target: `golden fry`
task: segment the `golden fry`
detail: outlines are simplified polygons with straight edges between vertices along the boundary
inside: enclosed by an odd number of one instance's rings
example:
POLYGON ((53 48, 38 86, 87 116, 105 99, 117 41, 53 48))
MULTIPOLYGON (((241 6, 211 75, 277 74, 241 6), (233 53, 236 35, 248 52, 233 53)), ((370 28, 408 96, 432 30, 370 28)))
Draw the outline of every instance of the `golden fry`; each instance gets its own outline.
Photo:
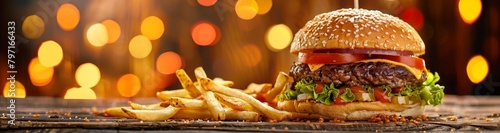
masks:
MULTIPOLYGON (((172 118, 175 119, 208 119, 213 118, 213 117, 209 111, 205 110, 186 109, 182 109, 176 113, 172 118)), ((258 121, 259 115, 257 112, 249 111, 238 111, 229 109, 225 109, 226 119, 227 120, 241 120, 254 121, 258 121)))
POLYGON ((153 104, 145 105, 140 104, 129 101, 128 103, 132 109, 139 110, 152 110, 161 109, 166 108, 161 106, 160 107, 161 103, 157 103, 153 104))
POLYGON ((170 106, 168 107, 163 109, 155 110, 135 110, 128 108, 122 108, 123 111, 131 117, 141 120, 146 121, 154 121, 165 120, 170 118, 176 114, 180 109, 181 108, 176 108, 172 106, 170 106))
POLYGON ((258 100, 253 97, 238 90, 232 89, 228 87, 222 85, 216 84, 214 82, 207 78, 202 78, 201 77, 200 82, 205 88, 215 92, 221 93, 229 96, 236 97, 237 97, 247 102, 260 111, 268 118, 280 121, 285 119, 292 115, 288 112, 275 109, 269 106, 264 104, 258 100))
POLYGON ((176 75, 178 78, 183 88, 186 89, 189 95, 194 98, 195 97, 197 97, 201 95, 201 93, 194 85, 192 81, 187 74, 183 69, 180 69, 176 71, 176 75))
POLYGON ((124 112, 123 113, 122 108, 127 108, 132 109, 129 107, 113 107, 109 108, 106 108, 104 111, 104 115, 108 117, 117 117, 132 118, 124 112))
POLYGON ((166 101, 172 97, 178 97, 187 98, 191 98, 191 97, 187 91, 188 90, 182 89, 176 89, 178 90, 173 90, 161 91, 156 93, 157 98, 158 98, 163 101, 166 101))
POLYGON ((251 105, 247 102, 238 98, 234 97, 230 97, 223 94, 218 93, 214 93, 218 101, 231 108, 235 110, 255 111, 258 111, 252 107, 254 106, 251 105))
MULTIPOLYGON (((210 91, 209 92, 206 86, 205 85, 207 84, 201 84, 201 88, 200 90, 203 96, 204 100, 207 105, 210 112, 216 120, 225 120, 225 112, 222 106, 219 101, 215 98, 214 93, 210 91)), ((207 78, 207 76, 205 72, 202 67, 198 67, 194 69, 195 73, 195 76, 197 79, 199 83, 201 78, 207 78)))
POLYGON ((283 90, 289 79, 289 77, 286 73, 282 72, 280 72, 273 87, 265 98, 266 102, 271 103, 275 103, 273 102, 280 93, 282 93, 283 90))
POLYGON ((231 87, 235 84, 234 83, 233 81, 225 80, 224 80, 221 78, 220 78, 217 77, 213 79, 214 82, 225 86, 231 87))
POLYGON ((208 108, 207 104, 202 100, 194 99, 181 98, 177 97, 173 97, 168 100, 169 104, 169 105, 180 108, 198 109, 204 109, 208 108))
POLYGON ((248 94, 266 93, 272 88, 272 84, 267 84, 269 83, 260 84, 253 83, 249 84, 247 88, 242 92, 244 92, 248 94))

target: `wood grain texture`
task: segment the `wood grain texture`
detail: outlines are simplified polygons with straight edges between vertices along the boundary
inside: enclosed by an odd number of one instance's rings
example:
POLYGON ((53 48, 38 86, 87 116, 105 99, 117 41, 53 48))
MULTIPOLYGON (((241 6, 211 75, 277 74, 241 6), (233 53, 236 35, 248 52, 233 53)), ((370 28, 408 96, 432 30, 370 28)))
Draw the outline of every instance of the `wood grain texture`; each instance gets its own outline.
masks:
MULTIPOLYGON (((407 131, 500 131, 500 116, 490 116, 496 111, 500 111, 500 97, 496 96, 483 97, 467 96, 457 96, 449 95, 445 97, 444 104, 435 107, 431 106, 427 107, 426 114, 431 118, 437 119, 434 121, 429 121, 418 124, 397 122, 393 122, 386 124, 380 124, 363 121, 347 121, 343 123, 315 122, 270 122, 212 121, 195 120, 187 122, 180 120, 175 120, 152 122, 143 122, 133 119, 105 117, 101 114, 95 114, 90 110, 93 107, 100 111, 107 107, 122 106, 126 106, 128 99, 85 100, 64 100, 59 98, 39 97, 30 97, 23 99, 16 99, 16 125, 11 125, 6 122, 11 119, 7 117, 8 111, 4 108, 10 105, 8 102, 1 102, 0 105, 3 109, 0 111, 3 115, 0 119, 0 129, 4 130, 7 129, 13 132, 26 132, 24 131, 36 132, 118 132, 134 130, 170 130, 192 132, 201 130, 206 131, 285 131, 286 128, 289 132, 346 131, 394 131, 398 132, 407 131), (447 117, 457 117, 457 121, 448 120, 447 117)), ((137 103, 147 104, 159 102, 156 98, 141 98, 132 100, 137 103)), ((1 101, 7 101, 10 99, 0 98, 1 101)))

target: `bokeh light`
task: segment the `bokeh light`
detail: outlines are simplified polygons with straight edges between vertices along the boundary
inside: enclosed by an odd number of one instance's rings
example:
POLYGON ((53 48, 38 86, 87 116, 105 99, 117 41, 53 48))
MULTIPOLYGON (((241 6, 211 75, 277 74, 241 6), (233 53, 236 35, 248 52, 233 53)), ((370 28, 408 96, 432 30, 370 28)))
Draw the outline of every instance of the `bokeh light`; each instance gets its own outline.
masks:
POLYGON ((141 84, 140 80, 136 75, 132 74, 124 74, 126 75, 121 76, 118 81, 117 84, 117 89, 121 96, 126 97, 132 97, 136 95, 140 90, 141 88, 141 84))
POLYGON ((403 13, 403 18, 402 16, 403 21, 407 22, 409 24, 414 28, 417 30, 419 30, 423 27, 424 23, 424 18, 422 12, 417 8, 407 8, 403 13))
POLYGON ((177 53, 173 52, 164 52, 166 53, 162 53, 157 59, 156 64, 157 71, 163 74, 171 74, 175 73, 175 71, 181 68, 183 63, 182 60, 182 59, 177 53))
POLYGON ((61 47, 57 42, 50 40, 42 43, 38 51, 38 56, 41 64, 47 67, 53 67, 59 65, 62 60, 63 56, 63 52, 61 47))
POLYGON ((293 38, 293 34, 290 28, 287 26, 283 24, 278 24, 269 28, 269 29, 266 33, 265 38, 266 42, 266 46, 273 51, 276 51, 281 50, 289 46, 293 38))
POLYGON ((155 16, 149 16, 142 21, 141 28, 141 34, 145 36, 151 40, 156 40, 160 38, 163 35, 164 31, 164 24, 162 20, 155 16))
POLYGON ((23 23, 22 26, 23 35, 27 38, 30 39, 36 39, 40 37, 44 32, 45 28, 45 24, 43 20, 39 16, 35 15, 31 15, 27 17, 26 18, 23 23))
POLYGON ((272 0, 255 0, 258 5, 258 11, 257 13, 262 15, 263 14, 267 14, 265 13, 269 12, 272 7, 272 0))
POLYGON ((121 34, 121 29, 118 23, 112 20, 108 20, 110 19, 103 21, 102 24, 103 25, 105 26, 107 32, 108 38, 106 39, 108 39, 107 43, 112 43, 116 42, 119 38, 121 34))
POLYGON ((137 35, 130 41, 129 46, 129 51, 132 56, 136 58, 143 58, 149 55, 152 49, 152 45, 150 40, 145 36, 141 35, 137 35))
POLYGON ((59 8, 57 12, 57 22, 58 24, 61 28, 62 29, 66 31, 70 31, 74 29, 78 24, 80 20, 80 13, 78 9, 73 4, 67 3, 66 4, 62 4, 59 8))
POLYGON ((80 88, 72 88, 68 89, 64 97, 64 99, 87 99, 94 100, 96 99, 96 95, 94 91, 92 89, 84 87, 80 88))
POLYGON ((481 0, 459 0, 458 5, 459 12, 461 17, 465 23, 470 24, 474 23, 477 19, 481 13, 482 8, 482 4, 481 0))
POLYGON ((469 61, 466 68, 467 74, 469 78, 473 83, 477 84, 484 80, 488 73, 489 69, 488 63, 487 62, 485 58, 481 55, 477 55, 473 57, 469 60, 469 61))
POLYGON ((220 38, 220 32, 217 26, 214 25, 208 22, 201 22, 194 25, 194 27, 192 29, 191 35, 194 42, 197 44, 201 46, 205 46, 212 45, 218 42, 220 38))
POLYGON ((253 67, 260 63, 262 59, 262 54, 261 50, 255 45, 253 44, 248 44, 241 47, 242 51, 245 51, 239 55, 244 57, 239 59, 243 59, 243 64, 248 67, 253 67))
POLYGON ((197 0, 198 3, 203 6, 207 6, 206 7, 214 5, 217 1, 218 0, 197 0))
POLYGON ((84 63, 77 68, 75 76, 77 83, 82 87, 90 88, 95 86, 100 80, 101 76, 100 71, 98 67, 91 63, 84 63))
POLYGON ((47 67, 41 64, 38 57, 36 57, 31 60, 28 66, 28 71, 30 79, 33 85, 38 86, 44 86, 50 83, 52 79, 54 74, 54 70, 53 67, 47 67))
POLYGON ((249 20, 253 18, 257 15, 259 8, 257 2, 254 0, 238 0, 236 3, 235 7, 235 11, 238 17, 245 20, 249 20))
POLYGON ((106 28, 107 27, 100 23, 96 23, 98 24, 93 24, 93 25, 89 27, 86 33, 86 36, 89 43, 94 46, 99 47, 104 46, 107 42, 108 44, 108 33, 106 28))
POLYGON ((25 98, 26 96, 26 91, 24 85, 20 82, 16 80, 14 80, 15 83, 13 84, 9 81, 6 82, 4 87, 3 90, 3 95, 6 99, 8 97, 15 98, 25 98), (11 87, 16 88, 11 90, 11 87))

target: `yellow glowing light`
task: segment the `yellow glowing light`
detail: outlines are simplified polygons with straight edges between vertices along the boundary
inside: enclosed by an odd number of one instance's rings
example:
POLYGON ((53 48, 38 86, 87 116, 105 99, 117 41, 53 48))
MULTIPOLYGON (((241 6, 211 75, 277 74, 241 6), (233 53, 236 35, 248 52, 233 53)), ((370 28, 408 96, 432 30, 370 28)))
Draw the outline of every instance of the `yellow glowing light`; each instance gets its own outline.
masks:
POLYGON ((145 36, 151 40, 155 40, 160 38, 164 32, 164 24, 162 20, 155 16, 150 16, 146 18, 145 18, 142 23, 141 26, 141 33, 145 36))
POLYGON ((166 52, 164 53, 163 53, 157 58, 156 67, 159 72, 163 74, 171 74, 176 73, 174 72, 182 67, 182 60, 180 56, 174 52, 166 52))
POLYGON ((251 44, 248 44, 241 47, 243 52, 242 55, 243 56, 245 57, 243 61, 243 64, 249 67, 253 67, 260 63, 262 59, 262 54, 260 49, 255 45, 251 44))
POLYGON ((62 29, 66 31, 70 31, 72 30, 76 27, 80 20, 80 13, 78 9, 73 4, 67 3, 66 4, 62 4, 59 8, 57 12, 57 22, 58 24, 61 28, 62 29))
POLYGON ((87 39, 90 44, 97 47, 100 47, 104 45, 108 42, 108 33, 106 27, 102 24, 100 22, 89 27, 86 34, 87 39))
POLYGON ((50 40, 42 43, 38 51, 38 56, 41 64, 47 67, 53 67, 58 65, 62 60, 63 56, 63 52, 61 47, 57 42, 50 40))
POLYGON ((206 7, 214 5, 217 1, 218 0, 197 0, 198 3, 203 6, 207 6, 206 7))
POLYGON ((31 60, 29 65, 28 67, 28 71, 32 84, 36 86, 44 86, 50 83, 53 77, 54 71, 53 67, 47 67, 41 64, 39 60, 39 58, 35 58, 31 60))
POLYGON ((107 43, 113 43, 117 41, 121 34, 121 29, 117 22, 116 22, 112 20, 106 20, 101 23, 106 27, 107 35, 108 35, 108 39, 107 43))
POLYGON ((469 78, 472 82, 476 84, 479 83, 484 80, 488 73, 489 69, 488 64, 485 58, 481 55, 476 55, 470 59, 467 65, 466 71, 469 78))
POLYGON ((91 63, 84 63, 77 68, 75 76, 77 82, 80 86, 90 88, 95 86, 99 81, 101 77, 99 68, 93 64, 91 63))
POLYGON ((204 46, 206 46, 214 44, 220 39, 220 33, 217 27, 214 25, 210 23, 206 22, 200 22, 193 27, 191 35, 194 42, 199 45, 204 46))
POLYGON ((43 20, 39 16, 35 15, 31 15, 27 17, 26 18, 23 23, 22 26, 23 35, 28 38, 31 39, 36 39, 40 37, 44 32, 45 28, 45 24, 43 20))
POLYGON ((6 99, 8 97, 15 98, 24 98, 26 97, 26 93, 24 85, 20 82, 16 80, 11 81, 7 81, 5 84, 3 91, 3 95, 6 99))
POLYGON ((118 81, 117 84, 118 91, 120 94, 121 95, 125 97, 132 97, 136 95, 140 90, 141 88, 141 84, 140 80, 136 75, 132 74, 126 74, 122 76, 121 76, 118 81))
POLYGON ((96 99, 96 95, 94 91, 92 89, 83 87, 81 88, 72 88, 68 89, 64 97, 64 99, 89 99, 93 100, 96 99))
POLYGON ((481 13, 482 7, 482 5, 481 0, 459 0, 458 8, 459 8, 460 15, 464 22, 468 24, 471 24, 475 22, 481 13))
POLYGON ((261 14, 266 14, 271 9, 272 5, 272 0, 255 0, 258 5, 258 12, 256 13, 263 15, 261 14))
POLYGON ((238 17, 245 20, 249 20, 253 18, 257 15, 259 8, 257 2, 254 0, 238 0, 236 3, 235 7, 235 11, 238 17))
POLYGON ((152 45, 150 40, 145 36, 141 35, 137 35, 130 41, 129 46, 129 51, 132 56, 136 58, 143 58, 149 55, 152 49, 152 45))
POLYGON ((292 32, 289 27, 283 24, 279 24, 271 27, 267 32, 265 38, 266 42, 266 46, 270 49, 274 51, 282 50, 283 49, 287 47, 288 47, 292 40, 293 36, 292 32))

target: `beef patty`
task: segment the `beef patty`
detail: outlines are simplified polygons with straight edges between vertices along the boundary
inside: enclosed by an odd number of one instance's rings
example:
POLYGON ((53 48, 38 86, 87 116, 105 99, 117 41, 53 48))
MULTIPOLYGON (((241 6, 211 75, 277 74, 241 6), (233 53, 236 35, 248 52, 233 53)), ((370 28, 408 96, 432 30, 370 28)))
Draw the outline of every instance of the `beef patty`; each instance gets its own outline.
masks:
POLYGON ((333 83, 337 85, 359 86, 366 85, 378 86, 385 85, 389 86, 392 88, 399 88, 404 87, 408 85, 420 86, 426 79, 426 73, 423 71, 422 76, 419 80, 405 68, 401 66, 391 64, 382 62, 356 62, 358 63, 338 64, 326 64, 312 73, 310 69, 307 64, 295 64, 291 66, 290 71, 290 75, 297 81, 304 79, 314 80, 315 81, 325 83, 333 83))

